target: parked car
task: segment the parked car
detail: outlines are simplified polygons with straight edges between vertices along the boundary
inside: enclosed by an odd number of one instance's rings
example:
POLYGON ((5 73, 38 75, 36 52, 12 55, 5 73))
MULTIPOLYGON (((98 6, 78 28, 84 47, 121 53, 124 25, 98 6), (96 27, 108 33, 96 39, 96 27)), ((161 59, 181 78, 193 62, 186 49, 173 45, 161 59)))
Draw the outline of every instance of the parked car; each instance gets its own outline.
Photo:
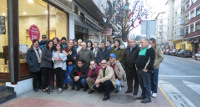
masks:
POLYGON ((200 59, 200 51, 197 51, 199 52, 195 54, 195 58, 196 60, 200 59))
POLYGON ((177 55, 179 51, 177 49, 173 49, 171 55, 176 56, 177 56, 177 55))
POLYGON ((174 50, 169 50, 169 53, 167 54, 172 55, 173 51, 174 50))
POLYGON ((166 54, 166 49, 163 49, 163 54, 166 54))
POLYGON ((169 52, 172 50, 168 49, 166 51, 166 55, 167 55, 171 54, 169 52))
POLYGON ((189 50, 185 50, 183 49, 179 51, 177 56, 180 57, 192 57, 192 52, 189 50))

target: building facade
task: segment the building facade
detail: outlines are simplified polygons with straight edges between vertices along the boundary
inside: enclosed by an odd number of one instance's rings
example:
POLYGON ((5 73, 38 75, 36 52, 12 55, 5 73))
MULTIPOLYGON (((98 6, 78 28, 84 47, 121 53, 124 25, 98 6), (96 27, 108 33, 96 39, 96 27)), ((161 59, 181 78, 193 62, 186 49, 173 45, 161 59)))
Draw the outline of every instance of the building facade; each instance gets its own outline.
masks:
POLYGON ((196 54, 199 48, 200 50, 200 0, 186 0, 185 3, 186 3, 185 8, 185 15, 186 13, 185 18, 185 39, 189 41, 192 45, 192 52, 194 56, 195 52, 196 54))
POLYGON ((8 86, 13 87, 17 95, 21 94, 27 91, 32 90, 32 75, 28 70, 28 66, 26 62, 26 53, 28 49, 32 44, 32 40, 36 38, 41 40, 42 36, 40 35, 46 34, 48 39, 51 39, 57 36, 60 40, 63 36, 67 38, 67 40, 72 39, 82 39, 86 42, 89 38, 93 41, 101 41, 102 33, 106 26, 104 22, 102 17, 102 13, 92 0, 90 3, 86 0, 0 0, 1 4, 0 11, 0 40, 1 38, 0 47, 0 85, 4 85, 8 86))

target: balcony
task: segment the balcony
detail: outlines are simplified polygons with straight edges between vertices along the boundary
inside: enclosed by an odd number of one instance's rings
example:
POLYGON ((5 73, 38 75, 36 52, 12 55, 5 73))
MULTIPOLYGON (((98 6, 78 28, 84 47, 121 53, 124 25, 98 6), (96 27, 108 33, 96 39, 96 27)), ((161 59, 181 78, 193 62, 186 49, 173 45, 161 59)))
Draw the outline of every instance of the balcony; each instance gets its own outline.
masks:
POLYGON ((197 31, 187 34, 186 34, 184 38, 192 38, 198 36, 200 36, 200 30, 197 30, 197 31))

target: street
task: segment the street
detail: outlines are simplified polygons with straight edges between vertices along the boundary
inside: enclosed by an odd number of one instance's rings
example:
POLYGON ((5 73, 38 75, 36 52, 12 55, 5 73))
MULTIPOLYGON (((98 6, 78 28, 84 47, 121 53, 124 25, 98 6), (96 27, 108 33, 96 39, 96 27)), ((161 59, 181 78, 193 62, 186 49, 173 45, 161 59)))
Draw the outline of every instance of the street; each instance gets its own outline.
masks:
POLYGON ((200 103, 199 101, 200 95, 200 61, 197 61, 192 58, 182 58, 174 56, 164 55, 164 61, 161 63, 159 75, 159 83, 160 85, 167 95, 171 100, 175 106, 180 107, 199 107, 200 103))

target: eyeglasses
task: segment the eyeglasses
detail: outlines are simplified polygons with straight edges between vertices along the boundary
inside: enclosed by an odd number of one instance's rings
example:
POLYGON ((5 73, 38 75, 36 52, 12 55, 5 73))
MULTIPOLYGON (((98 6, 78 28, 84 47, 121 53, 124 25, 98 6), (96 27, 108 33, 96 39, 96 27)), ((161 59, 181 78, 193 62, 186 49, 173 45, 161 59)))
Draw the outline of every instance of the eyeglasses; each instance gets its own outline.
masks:
POLYGON ((100 63, 103 64, 107 64, 105 63, 100 63))

